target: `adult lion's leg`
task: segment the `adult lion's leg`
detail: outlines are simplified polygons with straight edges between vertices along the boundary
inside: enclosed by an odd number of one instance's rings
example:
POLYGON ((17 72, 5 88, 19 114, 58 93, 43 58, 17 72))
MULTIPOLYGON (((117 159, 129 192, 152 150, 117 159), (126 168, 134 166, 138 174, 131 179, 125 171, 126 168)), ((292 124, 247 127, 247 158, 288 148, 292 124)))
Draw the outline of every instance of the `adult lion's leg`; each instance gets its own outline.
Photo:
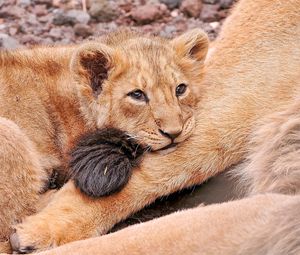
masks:
POLYGON ((44 255, 58 254, 71 255, 75 254, 80 255, 90 254, 97 255, 136 255, 140 254, 155 255, 167 255, 222 254, 226 255, 241 254, 245 255, 282 254, 298 254, 300 246, 296 246, 300 229, 297 215, 300 204, 300 197, 272 194, 254 196, 241 200, 197 208, 175 213, 149 222, 131 226, 118 232, 100 237, 73 243, 39 254, 44 255), (284 213, 288 211, 288 216, 284 213))
POLYGON ((15 123, 4 118, 0 118, 0 202, 0 242, 8 239, 12 229, 12 225, 20 221, 23 217, 33 213, 36 209, 36 203, 39 197, 39 193, 43 184, 43 178, 44 176, 38 161, 37 160, 37 156, 32 145, 27 137, 15 123))
POLYGON ((248 192, 254 194, 268 192, 277 192, 287 194, 299 194, 300 190, 300 104, 297 99, 295 103, 287 107, 286 110, 275 113, 262 120, 262 124, 254 133, 251 142, 251 147, 248 159, 245 163, 246 167, 242 167, 241 172, 236 174, 241 176, 242 186, 249 187, 248 192))

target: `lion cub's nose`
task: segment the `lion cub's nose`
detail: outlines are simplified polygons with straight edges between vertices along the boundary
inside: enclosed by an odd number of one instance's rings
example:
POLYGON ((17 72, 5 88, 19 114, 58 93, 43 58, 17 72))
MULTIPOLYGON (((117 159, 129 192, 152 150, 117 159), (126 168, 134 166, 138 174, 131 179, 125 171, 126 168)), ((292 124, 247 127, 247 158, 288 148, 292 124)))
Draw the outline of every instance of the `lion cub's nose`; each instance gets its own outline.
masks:
POLYGON ((163 130, 159 129, 159 132, 164 136, 171 139, 172 141, 176 139, 182 132, 182 129, 178 130, 173 130, 168 132, 168 131, 163 130))

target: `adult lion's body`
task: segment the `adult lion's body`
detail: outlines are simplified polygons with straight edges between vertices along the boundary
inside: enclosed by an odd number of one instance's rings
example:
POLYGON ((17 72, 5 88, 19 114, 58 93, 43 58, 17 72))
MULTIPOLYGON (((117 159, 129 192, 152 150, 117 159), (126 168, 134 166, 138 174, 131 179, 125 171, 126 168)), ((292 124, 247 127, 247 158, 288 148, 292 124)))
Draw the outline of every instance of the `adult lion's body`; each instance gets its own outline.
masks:
MULTIPOLYGON (((41 249, 98 234, 103 234, 114 224, 145 205, 151 202, 156 198, 184 187, 199 183, 243 159, 248 148, 247 142, 251 131, 261 119, 271 113, 282 110, 292 103, 299 89, 300 47, 299 43, 300 35, 300 0, 294 0, 283 1, 277 0, 241 0, 225 24, 223 30, 216 42, 206 63, 204 76, 199 85, 203 93, 197 112, 195 132, 189 140, 179 146, 177 150, 165 156, 151 154, 144 159, 140 170, 135 172, 127 186, 118 194, 95 201, 82 197, 71 183, 62 188, 53 199, 52 204, 36 215, 27 218, 24 223, 17 227, 18 250, 26 251, 26 247, 41 249), (66 208, 65 200, 74 202, 66 208)), ((247 201, 242 203, 247 211, 247 201)), ((180 240, 179 235, 171 238, 180 240)), ((168 247, 168 243, 162 243, 168 247)))

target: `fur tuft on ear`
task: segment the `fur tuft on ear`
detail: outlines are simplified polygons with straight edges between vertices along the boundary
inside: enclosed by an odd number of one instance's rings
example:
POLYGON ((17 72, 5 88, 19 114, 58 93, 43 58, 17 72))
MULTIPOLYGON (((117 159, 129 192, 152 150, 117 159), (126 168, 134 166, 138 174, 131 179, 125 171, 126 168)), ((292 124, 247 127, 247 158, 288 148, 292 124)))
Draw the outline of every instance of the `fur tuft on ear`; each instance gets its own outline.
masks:
POLYGON ((193 29, 175 38, 171 41, 171 43, 175 49, 175 50, 179 56, 184 57, 188 57, 202 62, 204 61, 208 51, 209 41, 207 34, 202 30, 200 29, 193 29))
POLYGON ((69 165, 70 173, 70 178, 74 180, 76 187, 80 189, 85 194, 91 197, 98 198, 103 196, 107 196, 118 191, 126 185, 131 175, 132 169, 137 166, 140 161, 141 157, 145 150, 132 138, 122 131, 111 128, 105 128, 86 135, 81 138, 70 154, 71 157, 69 165))
POLYGON ((71 63, 71 70, 75 76, 75 80, 82 85, 90 87, 92 91, 96 96, 100 94, 102 90, 102 85, 104 80, 108 78, 108 71, 112 68, 113 64, 113 49, 101 43, 86 43, 78 49, 76 53, 73 56, 71 63))

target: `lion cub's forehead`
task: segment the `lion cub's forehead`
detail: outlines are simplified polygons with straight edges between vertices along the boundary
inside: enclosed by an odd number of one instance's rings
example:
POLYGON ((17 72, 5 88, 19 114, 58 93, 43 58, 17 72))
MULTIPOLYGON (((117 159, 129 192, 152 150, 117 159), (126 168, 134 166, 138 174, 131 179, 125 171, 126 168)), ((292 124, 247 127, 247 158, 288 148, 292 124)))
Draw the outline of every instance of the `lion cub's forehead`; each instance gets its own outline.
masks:
POLYGON ((122 47, 122 53, 126 57, 127 67, 127 74, 129 79, 133 82, 143 87, 151 87, 160 84, 160 86, 164 85, 169 85, 181 79, 181 73, 179 68, 176 63, 176 57, 175 52, 167 41, 161 40, 151 40, 147 38, 143 38, 141 39, 129 40, 127 44, 122 47))
POLYGON ((149 38, 140 38, 136 39, 129 40, 122 46, 121 51, 127 58, 128 61, 132 64, 136 63, 141 64, 155 65, 155 66, 169 62, 174 62, 175 52, 171 46, 168 41, 162 40, 152 40, 149 38))

